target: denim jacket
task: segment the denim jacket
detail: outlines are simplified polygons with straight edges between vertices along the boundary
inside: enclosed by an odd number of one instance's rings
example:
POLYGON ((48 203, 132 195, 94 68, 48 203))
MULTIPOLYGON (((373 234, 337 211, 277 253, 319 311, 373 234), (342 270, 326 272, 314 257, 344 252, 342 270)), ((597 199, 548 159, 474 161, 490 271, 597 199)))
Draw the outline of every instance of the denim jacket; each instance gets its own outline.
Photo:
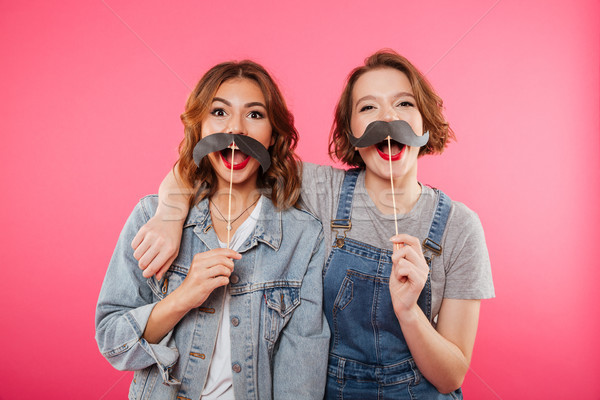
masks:
POLYGON ((199 308, 192 309, 158 344, 149 344, 142 336, 153 306, 183 283, 195 254, 220 247, 213 228, 206 198, 191 209, 184 226, 179 254, 162 280, 143 278, 130 244, 137 231, 154 215, 158 202, 157 196, 147 196, 140 201, 127 221, 118 241, 100 293, 96 313, 96 339, 102 354, 118 370, 135 370, 129 394, 129 399, 198 399, 204 387, 215 345, 225 289, 231 294, 230 316, 223 316, 231 326, 231 356, 234 393, 237 399, 322 399, 325 387, 329 336, 329 329, 322 310, 322 269, 324 257, 321 223, 306 212, 293 208, 279 212, 269 200, 265 199, 254 231, 240 248, 241 259, 237 260, 227 288, 217 288, 199 308))

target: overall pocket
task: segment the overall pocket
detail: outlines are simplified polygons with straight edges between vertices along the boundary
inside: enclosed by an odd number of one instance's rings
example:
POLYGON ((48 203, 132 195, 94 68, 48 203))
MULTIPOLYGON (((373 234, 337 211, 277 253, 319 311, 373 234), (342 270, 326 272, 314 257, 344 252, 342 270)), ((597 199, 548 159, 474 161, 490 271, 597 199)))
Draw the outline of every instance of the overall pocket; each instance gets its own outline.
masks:
POLYGON ((352 301, 353 295, 354 284, 350 276, 346 275, 341 285, 334 302, 333 309, 333 314, 335 315, 337 311, 342 310, 352 301))

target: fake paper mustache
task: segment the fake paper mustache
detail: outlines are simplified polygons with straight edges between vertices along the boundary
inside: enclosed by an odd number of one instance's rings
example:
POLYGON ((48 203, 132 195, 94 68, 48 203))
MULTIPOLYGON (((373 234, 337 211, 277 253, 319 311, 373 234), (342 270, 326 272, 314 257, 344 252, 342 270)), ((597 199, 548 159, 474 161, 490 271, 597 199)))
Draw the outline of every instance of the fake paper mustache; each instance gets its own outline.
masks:
POLYGON ((263 172, 267 171, 271 163, 271 158, 267 149, 258 141, 248 136, 238 134, 222 133, 217 133, 206 136, 195 145, 193 152, 193 158, 196 165, 199 166, 200 160, 210 153, 214 152, 218 152, 227 148, 233 143, 238 147, 241 152, 256 159, 260 163, 263 172))
POLYGON ((405 121, 401 120, 395 120, 390 122, 382 121, 375 121, 370 123, 362 136, 358 138, 351 134, 349 136, 350 143, 355 147, 365 148, 386 140, 388 136, 393 140, 402 144, 415 147, 421 147, 428 143, 429 137, 429 132, 425 132, 423 136, 416 135, 409 124, 405 121))

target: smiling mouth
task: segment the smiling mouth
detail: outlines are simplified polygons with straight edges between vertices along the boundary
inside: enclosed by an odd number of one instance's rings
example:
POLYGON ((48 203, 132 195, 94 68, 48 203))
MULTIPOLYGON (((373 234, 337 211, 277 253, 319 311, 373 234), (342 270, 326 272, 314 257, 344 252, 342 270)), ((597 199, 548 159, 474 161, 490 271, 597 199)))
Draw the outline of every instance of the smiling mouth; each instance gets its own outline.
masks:
POLYGON ((226 168, 236 170, 243 169, 248 163, 251 157, 244 153, 233 143, 225 149, 224 149, 219 152, 223 163, 226 168))
POLYGON ((391 144, 392 145, 388 146, 388 140, 383 141, 378 143, 375 146, 380 157, 387 161, 391 160, 392 161, 396 161, 400 160, 403 154, 406 147, 405 145, 395 141, 391 139, 391 144), (390 151, 390 146, 391 148, 391 154, 390 151))

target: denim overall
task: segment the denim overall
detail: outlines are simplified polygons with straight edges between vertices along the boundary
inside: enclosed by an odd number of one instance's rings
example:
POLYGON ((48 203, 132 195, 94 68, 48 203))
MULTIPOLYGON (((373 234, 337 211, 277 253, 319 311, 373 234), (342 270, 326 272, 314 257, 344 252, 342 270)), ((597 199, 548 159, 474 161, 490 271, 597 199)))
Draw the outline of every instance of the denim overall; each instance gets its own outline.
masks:
MULTIPOLYGON (((462 399, 461 389, 447 395, 440 394, 422 375, 414 362, 394 312, 389 291, 389 278, 392 268, 392 251, 378 248, 346 237, 347 231, 351 229, 352 201, 359 169, 347 170, 341 191, 336 217, 331 223, 332 229, 337 232, 330 255, 324 269, 324 301, 325 313, 331 329, 331 334, 326 399, 348 400, 353 399, 462 399)), ((437 205, 428 236, 423 243, 426 259, 431 269, 431 255, 441 255, 441 243, 452 201, 442 192, 436 189, 437 205)), ((431 321, 431 283, 429 275, 417 303, 431 321)))

